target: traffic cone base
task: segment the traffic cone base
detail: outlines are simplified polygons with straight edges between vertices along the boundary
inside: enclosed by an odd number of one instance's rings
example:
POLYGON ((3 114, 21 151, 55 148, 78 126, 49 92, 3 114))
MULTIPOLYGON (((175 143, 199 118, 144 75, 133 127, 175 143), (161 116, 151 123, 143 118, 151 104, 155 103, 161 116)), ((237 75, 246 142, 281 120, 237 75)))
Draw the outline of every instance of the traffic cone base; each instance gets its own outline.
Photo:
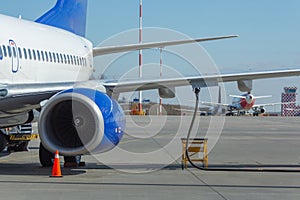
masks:
POLYGON ((61 173, 60 163, 59 158, 59 152, 57 151, 56 150, 55 155, 54 162, 52 170, 52 175, 50 177, 56 178, 60 178, 63 177, 61 173))

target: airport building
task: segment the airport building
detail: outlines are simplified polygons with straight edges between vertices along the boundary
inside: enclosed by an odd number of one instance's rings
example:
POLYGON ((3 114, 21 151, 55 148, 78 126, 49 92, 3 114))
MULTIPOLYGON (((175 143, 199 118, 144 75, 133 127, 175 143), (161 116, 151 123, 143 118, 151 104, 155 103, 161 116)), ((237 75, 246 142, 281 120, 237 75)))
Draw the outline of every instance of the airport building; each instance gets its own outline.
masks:
POLYGON ((282 93, 282 101, 281 110, 282 116, 299 116, 300 114, 300 105, 296 105, 297 100, 297 95, 296 90, 297 92, 297 87, 285 87, 284 89, 284 93, 282 93))

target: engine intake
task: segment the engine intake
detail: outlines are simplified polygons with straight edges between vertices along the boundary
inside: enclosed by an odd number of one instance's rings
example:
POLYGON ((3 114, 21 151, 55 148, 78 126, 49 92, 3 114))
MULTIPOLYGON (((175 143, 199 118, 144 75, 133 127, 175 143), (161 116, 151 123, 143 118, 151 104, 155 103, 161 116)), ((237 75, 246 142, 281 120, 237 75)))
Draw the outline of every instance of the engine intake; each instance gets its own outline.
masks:
POLYGON ((81 88, 77 88, 61 92, 50 99, 42 110, 39 121, 39 134, 44 147, 52 152, 59 150, 60 154, 69 156, 70 155, 80 155, 94 153, 99 153, 107 151, 115 147, 119 142, 122 137, 125 126, 125 117, 121 108, 117 102, 104 93, 96 90, 81 88))

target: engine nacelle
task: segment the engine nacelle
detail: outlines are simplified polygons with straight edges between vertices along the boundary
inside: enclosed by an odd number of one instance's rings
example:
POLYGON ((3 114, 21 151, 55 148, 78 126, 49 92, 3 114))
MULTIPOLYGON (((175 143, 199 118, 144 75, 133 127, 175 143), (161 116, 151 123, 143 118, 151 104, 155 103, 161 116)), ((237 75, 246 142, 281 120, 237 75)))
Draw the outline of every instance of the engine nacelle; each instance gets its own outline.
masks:
POLYGON ((252 90, 252 80, 238 80, 237 82, 239 90, 242 92, 248 92, 252 90))
POLYGON ((262 114, 266 112, 266 109, 264 108, 260 108, 260 113, 262 114))
POLYGON ((158 90, 159 92, 159 96, 162 98, 166 98, 164 99, 171 98, 175 98, 175 88, 159 88, 158 90))
POLYGON ((251 109, 255 112, 254 113, 258 115, 258 114, 262 114, 266 112, 266 109, 263 107, 255 107, 257 108, 253 108, 251 109))
POLYGON ((64 91, 56 95, 50 99, 42 110, 39 121, 39 132, 41 141, 44 147, 53 153, 57 150, 63 155, 67 156, 80 155, 105 152, 115 147, 121 139, 123 135, 125 127, 125 116, 121 107, 115 100, 110 98, 107 94, 96 90, 83 88, 77 88, 64 91))

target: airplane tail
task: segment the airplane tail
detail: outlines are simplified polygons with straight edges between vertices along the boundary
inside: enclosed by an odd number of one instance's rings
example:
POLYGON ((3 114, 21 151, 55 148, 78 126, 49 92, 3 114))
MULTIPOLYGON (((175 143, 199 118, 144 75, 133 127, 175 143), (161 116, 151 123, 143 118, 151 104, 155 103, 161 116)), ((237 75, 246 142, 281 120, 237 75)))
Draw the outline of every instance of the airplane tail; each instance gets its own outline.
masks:
POLYGON ((85 37, 86 27, 87 5, 87 0, 58 0, 55 6, 35 21, 39 23, 48 25, 63 29, 71 32, 83 37, 85 37))

